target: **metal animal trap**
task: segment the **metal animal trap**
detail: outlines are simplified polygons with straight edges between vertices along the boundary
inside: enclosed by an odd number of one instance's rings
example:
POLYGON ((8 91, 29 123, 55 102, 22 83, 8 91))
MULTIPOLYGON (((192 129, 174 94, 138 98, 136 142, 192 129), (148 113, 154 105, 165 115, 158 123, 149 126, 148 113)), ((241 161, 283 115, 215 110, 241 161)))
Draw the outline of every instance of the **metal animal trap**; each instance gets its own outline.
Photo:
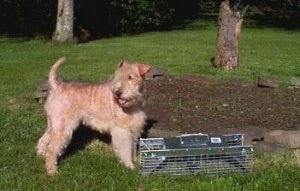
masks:
POLYGON ((141 174, 146 175, 154 173, 166 173, 176 175, 192 174, 203 173, 209 175, 215 175, 227 173, 240 173, 249 172, 252 170, 253 148, 251 145, 244 145, 244 134, 238 134, 212 135, 204 134, 184 134, 176 137, 160 138, 141 138, 139 142, 140 162, 141 174))

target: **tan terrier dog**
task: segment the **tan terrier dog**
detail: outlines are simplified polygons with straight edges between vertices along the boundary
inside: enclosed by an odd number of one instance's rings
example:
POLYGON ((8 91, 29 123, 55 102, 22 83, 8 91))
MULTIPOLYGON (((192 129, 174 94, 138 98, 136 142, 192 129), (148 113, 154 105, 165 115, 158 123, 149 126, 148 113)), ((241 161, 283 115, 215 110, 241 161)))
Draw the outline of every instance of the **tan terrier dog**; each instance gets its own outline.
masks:
POLYGON ((45 105, 45 109, 47 116, 47 128, 45 132, 39 140, 36 147, 38 155, 45 157, 45 166, 48 174, 53 176, 57 171, 57 162, 58 158, 63 152, 70 142, 74 130, 82 123, 101 133, 110 133, 112 138, 112 147, 120 162, 130 169, 134 169, 133 156, 135 154, 136 144, 146 120, 146 116, 142 109, 144 100, 143 93, 144 93, 143 78, 144 74, 151 70, 149 65, 138 63, 130 64, 124 61, 120 63, 111 80, 103 84, 79 83, 69 83, 58 81, 56 73, 60 65, 64 63, 65 58, 60 58, 52 67, 50 71, 48 81, 50 89, 45 105))

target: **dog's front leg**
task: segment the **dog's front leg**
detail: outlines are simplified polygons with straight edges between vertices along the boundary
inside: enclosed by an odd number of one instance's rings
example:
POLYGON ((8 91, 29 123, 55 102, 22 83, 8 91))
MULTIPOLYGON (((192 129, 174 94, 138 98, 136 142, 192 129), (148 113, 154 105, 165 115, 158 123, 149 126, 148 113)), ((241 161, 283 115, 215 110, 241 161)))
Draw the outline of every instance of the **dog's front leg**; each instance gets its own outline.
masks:
POLYGON ((133 149, 133 141, 131 133, 129 129, 114 127, 111 132, 112 142, 113 149, 115 153, 119 159, 121 163, 122 163, 127 167, 131 169, 134 169, 134 166, 132 161, 133 149))

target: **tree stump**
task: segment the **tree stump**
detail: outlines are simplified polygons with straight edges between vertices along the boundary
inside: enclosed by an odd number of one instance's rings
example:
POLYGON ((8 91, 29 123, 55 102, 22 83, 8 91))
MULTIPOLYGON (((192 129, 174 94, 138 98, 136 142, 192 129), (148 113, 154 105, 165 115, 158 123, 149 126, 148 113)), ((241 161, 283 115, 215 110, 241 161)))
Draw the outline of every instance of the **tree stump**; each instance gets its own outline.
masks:
POLYGON ((213 66, 227 70, 233 70, 238 68, 239 64, 239 56, 238 45, 241 28, 243 20, 243 16, 246 10, 246 7, 243 11, 231 10, 230 8, 229 1, 228 0, 221 2, 219 13, 218 23, 219 27, 217 39, 217 49, 216 54, 213 61, 213 66))

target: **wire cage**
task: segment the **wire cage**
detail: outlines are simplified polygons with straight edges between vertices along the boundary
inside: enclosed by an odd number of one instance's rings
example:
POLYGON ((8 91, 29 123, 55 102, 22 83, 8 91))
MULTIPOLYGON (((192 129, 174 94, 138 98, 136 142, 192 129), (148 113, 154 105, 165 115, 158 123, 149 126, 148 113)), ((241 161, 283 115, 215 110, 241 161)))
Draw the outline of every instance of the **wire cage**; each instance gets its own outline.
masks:
POLYGON ((202 173, 208 175, 216 175, 228 173, 243 173, 252 171, 253 149, 252 145, 244 145, 244 134, 238 134, 212 135, 204 134, 184 134, 176 137, 160 138, 141 138, 139 142, 140 166, 141 173, 144 175, 162 173, 166 173, 176 175, 195 174, 202 173))

